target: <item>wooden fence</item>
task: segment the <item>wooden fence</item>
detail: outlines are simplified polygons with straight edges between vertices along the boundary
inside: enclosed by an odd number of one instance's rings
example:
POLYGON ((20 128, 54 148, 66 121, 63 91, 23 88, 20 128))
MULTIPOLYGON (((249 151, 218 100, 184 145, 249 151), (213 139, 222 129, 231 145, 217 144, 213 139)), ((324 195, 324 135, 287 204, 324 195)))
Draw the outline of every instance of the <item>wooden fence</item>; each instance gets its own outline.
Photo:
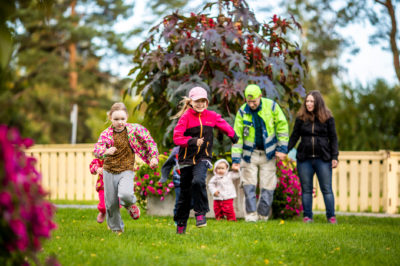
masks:
MULTIPOLYGON (((333 172, 333 188, 335 195, 336 211, 362 212, 367 211, 374 212, 399 213, 400 195, 400 152, 378 151, 376 152, 340 152, 339 165, 333 172)), ((89 173, 89 165, 92 159, 93 144, 80 144, 72 145, 67 144, 63 145, 37 145, 28 150, 27 154, 34 157, 38 160, 37 168, 42 174, 42 184, 50 193, 49 198, 63 200, 97 200, 97 193, 95 189, 96 176, 89 173)), ((325 210, 322 194, 319 189, 318 183, 315 177, 316 198, 313 203, 315 209, 325 210)))

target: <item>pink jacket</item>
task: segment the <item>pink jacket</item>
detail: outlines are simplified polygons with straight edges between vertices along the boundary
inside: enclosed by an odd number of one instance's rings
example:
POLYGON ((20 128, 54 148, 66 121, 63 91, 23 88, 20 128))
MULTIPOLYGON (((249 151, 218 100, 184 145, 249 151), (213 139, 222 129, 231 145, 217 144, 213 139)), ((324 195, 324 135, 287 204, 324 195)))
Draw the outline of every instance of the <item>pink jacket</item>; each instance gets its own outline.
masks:
MULTIPOLYGON (((157 145, 146 128, 138 124, 126 124, 127 131, 129 144, 132 149, 145 163, 150 164, 150 160, 153 158, 156 158, 158 163, 158 152, 157 145)), ((113 134, 113 129, 111 125, 101 133, 97 143, 95 145, 94 150, 94 154, 96 158, 103 159, 106 157, 104 154, 106 150, 114 145, 113 134)))
POLYGON ((179 153, 179 163, 184 164, 193 165, 204 159, 211 161, 212 155, 213 138, 214 136, 213 131, 215 127, 230 138, 235 144, 238 138, 233 129, 221 116, 221 115, 213 111, 205 110, 201 113, 198 113, 190 107, 180 118, 174 130, 173 140, 176 145, 181 146, 179 153), (200 148, 196 145, 199 138, 204 138, 204 143, 200 148))
MULTIPOLYGON (((97 169, 103 167, 103 160, 101 160, 96 158, 94 159, 93 159, 89 166, 91 174, 94 175, 98 174, 97 173, 97 169)), ((103 174, 99 174, 96 183, 96 191, 104 190, 103 174)))

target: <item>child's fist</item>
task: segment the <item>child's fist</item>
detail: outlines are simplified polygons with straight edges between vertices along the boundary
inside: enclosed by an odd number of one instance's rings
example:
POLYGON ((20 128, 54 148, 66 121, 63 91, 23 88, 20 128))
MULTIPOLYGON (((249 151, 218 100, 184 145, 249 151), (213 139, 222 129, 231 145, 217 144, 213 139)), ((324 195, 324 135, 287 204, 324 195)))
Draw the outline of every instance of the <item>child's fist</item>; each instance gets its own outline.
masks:
POLYGON ((152 158, 150 161, 150 166, 149 164, 150 168, 154 169, 158 167, 158 160, 156 158, 152 158))
POLYGON ((116 152, 117 148, 116 147, 112 147, 108 149, 107 149, 105 153, 107 155, 112 155, 116 152))

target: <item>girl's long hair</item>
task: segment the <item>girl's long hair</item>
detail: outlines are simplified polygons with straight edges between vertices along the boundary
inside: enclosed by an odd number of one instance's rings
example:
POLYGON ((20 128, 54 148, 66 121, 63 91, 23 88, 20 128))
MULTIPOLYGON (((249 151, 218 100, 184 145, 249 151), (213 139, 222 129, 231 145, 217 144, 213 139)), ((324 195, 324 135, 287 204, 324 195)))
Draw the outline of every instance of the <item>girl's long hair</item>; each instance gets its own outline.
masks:
POLYGON ((301 120, 306 121, 313 121, 316 117, 321 123, 325 123, 328 119, 332 117, 332 114, 328 107, 326 106, 321 94, 318 90, 313 90, 307 94, 301 107, 297 114, 297 115, 301 120), (314 108, 313 112, 309 112, 306 107, 306 100, 309 95, 312 95, 314 99, 314 108))
POLYGON ((178 111, 179 112, 170 118, 172 119, 180 118, 191 106, 190 104, 191 100, 191 99, 185 96, 180 102, 179 105, 181 105, 181 109, 178 111))
POLYGON ((125 105, 123 105, 125 104, 121 102, 118 102, 114 103, 111 107, 111 109, 107 112, 107 116, 109 120, 110 121, 111 121, 112 113, 116 111, 121 111, 121 110, 126 112, 126 113, 128 117, 128 111, 125 105))

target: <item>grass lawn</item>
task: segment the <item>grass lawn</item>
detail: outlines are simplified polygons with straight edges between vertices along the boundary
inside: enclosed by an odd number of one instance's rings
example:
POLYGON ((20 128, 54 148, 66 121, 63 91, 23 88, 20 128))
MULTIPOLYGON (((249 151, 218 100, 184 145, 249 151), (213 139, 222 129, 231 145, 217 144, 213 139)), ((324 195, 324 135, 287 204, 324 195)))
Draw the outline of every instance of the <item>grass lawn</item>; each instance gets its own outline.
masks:
POLYGON ((125 223, 125 232, 119 235, 107 230, 106 223, 100 224, 96 223, 97 209, 57 209, 56 218, 58 229, 53 232, 52 239, 45 242, 43 251, 39 254, 43 262, 43 257, 55 253, 61 265, 255 265, 276 264, 299 265, 395 265, 400 263, 400 218, 380 218, 345 216, 338 216, 338 225, 327 224, 324 215, 315 216, 314 224, 303 224, 301 220, 289 221, 273 220, 266 222, 246 223, 242 220, 236 222, 217 221, 209 218, 207 227, 199 229, 195 227, 193 217, 189 221, 186 235, 176 235, 174 224, 171 217, 154 217, 143 215, 136 221, 132 220, 124 209, 120 209, 125 223))

